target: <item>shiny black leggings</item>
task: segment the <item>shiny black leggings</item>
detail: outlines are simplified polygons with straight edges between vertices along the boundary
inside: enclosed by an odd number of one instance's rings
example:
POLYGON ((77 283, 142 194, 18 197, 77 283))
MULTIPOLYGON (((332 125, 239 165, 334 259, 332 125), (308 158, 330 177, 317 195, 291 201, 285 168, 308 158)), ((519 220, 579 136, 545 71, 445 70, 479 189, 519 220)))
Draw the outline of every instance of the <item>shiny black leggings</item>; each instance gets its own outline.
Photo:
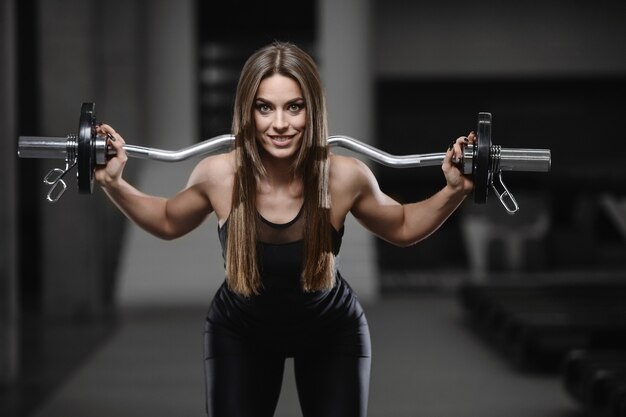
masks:
POLYGON ((303 417, 366 417, 371 357, 369 333, 366 321, 362 322, 349 331, 327 337, 331 341, 312 348, 309 343, 293 350, 284 351, 245 339, 216 328, 208 323, 205 332, 205 366, 207 413, 209 417, 270 417, 274 415, 281 388, 286 357, 293 357, 297 390, 303 417))

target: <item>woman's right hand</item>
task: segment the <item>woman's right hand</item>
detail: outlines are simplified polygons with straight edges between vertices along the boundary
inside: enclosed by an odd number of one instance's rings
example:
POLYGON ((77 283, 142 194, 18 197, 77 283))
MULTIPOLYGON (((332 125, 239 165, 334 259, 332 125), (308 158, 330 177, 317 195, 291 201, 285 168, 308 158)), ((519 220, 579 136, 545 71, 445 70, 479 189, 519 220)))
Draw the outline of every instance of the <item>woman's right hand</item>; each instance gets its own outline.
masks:
POLYGON ((116 132, 110 125, 104 124, 97 125, 96 133, 99 135, 107 137, 107 145, 115 149, 116 155, 108 159, 107 164, 102 166, 97 166, 95 170, 95 179, 103 188, 114 187, 118 184, 122 176, 123 170, 128 158, 123 146, 125 142, 121 135, 116 132))

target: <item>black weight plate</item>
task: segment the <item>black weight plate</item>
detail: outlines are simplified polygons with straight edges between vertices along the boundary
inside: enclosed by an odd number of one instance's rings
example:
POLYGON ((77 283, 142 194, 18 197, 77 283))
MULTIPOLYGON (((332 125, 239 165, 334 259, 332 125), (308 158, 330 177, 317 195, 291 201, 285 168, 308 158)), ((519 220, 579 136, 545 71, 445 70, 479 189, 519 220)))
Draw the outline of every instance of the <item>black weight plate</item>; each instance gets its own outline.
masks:
POLYGON ((83 103, 81 109, 79 124, 77 150, 77 168, 78 188, 80 193, 92 193, 93 188, 95 163, 94 147, 95 129, 95 103, 83 103))
POLYGON ((476 152, 474 160, 473 174, 474 184, 474 202, 481 204, 486 203, 490 180, 489 176, 490 162, 489 157, 491 145, 491 123, 492 117, 491 113, 484 112, 480 112, 478 116, 477 137, 476 152))

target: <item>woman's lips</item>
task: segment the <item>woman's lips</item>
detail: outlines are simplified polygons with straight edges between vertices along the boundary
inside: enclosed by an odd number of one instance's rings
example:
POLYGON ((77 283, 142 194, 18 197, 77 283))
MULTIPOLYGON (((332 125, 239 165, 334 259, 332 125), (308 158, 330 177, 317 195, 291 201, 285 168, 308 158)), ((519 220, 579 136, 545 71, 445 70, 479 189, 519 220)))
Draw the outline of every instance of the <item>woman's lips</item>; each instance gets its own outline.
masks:
POLYGON ((270 138, 273 144, 279 147, 285 147, 289 145, 292 141, 295 135, 283 135, 279 136, 277 135, 275 136, 270 136, 270 138))

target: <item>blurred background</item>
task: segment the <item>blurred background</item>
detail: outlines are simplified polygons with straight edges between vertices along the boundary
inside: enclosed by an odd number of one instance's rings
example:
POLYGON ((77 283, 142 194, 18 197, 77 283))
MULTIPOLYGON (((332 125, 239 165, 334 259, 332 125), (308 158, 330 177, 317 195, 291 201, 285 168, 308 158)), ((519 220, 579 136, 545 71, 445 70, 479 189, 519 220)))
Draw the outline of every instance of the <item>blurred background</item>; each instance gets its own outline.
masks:
MULTIPOLYGON (((331 133, 355 137, 393 154, 443 152, 451 140, 476 129, 477 113, 484 110, 493 113, 493 143, 506 147, 552 149, 551 173, 504 173, 504 180, 522 208, 516 216, 508 216, 492 192, 484 206, 468 200, 434 236, 411 248, 397 249, 369 235, 349 217, 339 266, 368 311, 374 351, 370 416, 456 415, 576 416, 593 410, 564 387, 564 368, 571 352, 592 348, 618 350, 626 348, 626 312, 622 303, 626 281, 626 172, 622 142, 626 107, 626 8, 619 0, 516 2, 442 0, 437 2, 386 0, 304 0, 297 2, 163 0, 0 0, 0 171, 0 416, 204 415, 202 363, 203 316, 224 275, 214 217, 189 235, 173 242, 160 242, 124 219, 96 186, 92 195, 80 195, 72 184, 59 203, 46 203, 45 173, 65 162, 17 158, 17 136, 64 136, 77 131, 81 103, 95 101, 97 121, 109 123, 131 144, 175 150, 229 131, 235 87, 244 60, 256 49, 274 40, 292 41, 311 53, 319 64, 328 97, 331 133), (503 306, 507 323, 507 331, 491 327, 496 306, 503 306), (483 323, 485 304, 492 315, 483 323)), ((404 203, 429 197, 444 185, 438 168, 392 169, 371 164, 385 193, 404 203)), ((125 176, 145 192, 167 196, 182 188, 198 159, 175 164, 131 159, 125 176)), ((289 366, 276 416, 301 415, 289 366)))

